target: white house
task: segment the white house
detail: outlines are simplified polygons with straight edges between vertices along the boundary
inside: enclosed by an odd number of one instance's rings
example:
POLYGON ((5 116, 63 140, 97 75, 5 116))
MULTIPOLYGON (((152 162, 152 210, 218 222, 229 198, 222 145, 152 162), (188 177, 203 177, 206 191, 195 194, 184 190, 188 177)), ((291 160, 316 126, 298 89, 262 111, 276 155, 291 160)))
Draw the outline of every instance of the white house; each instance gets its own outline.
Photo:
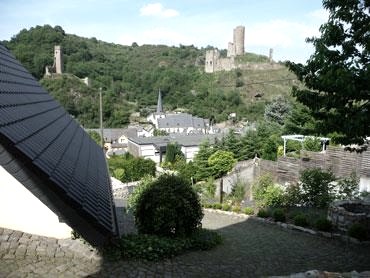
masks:
POLYGON ((207 140, 212 144, 216 139, 222 135, 208 135, 198 134, 196 135, 180 135, 164 136, 145 138, 129 138, 128 143, 128 152, 137 157, 141 157, 145 158, 150 159, 157 163, 161 163, 164 159, 166 148, 169 143, 176 143, 180 146, 181 150, 185 157, 187 162, 192 161, 199 150, 201 143, 207 140))

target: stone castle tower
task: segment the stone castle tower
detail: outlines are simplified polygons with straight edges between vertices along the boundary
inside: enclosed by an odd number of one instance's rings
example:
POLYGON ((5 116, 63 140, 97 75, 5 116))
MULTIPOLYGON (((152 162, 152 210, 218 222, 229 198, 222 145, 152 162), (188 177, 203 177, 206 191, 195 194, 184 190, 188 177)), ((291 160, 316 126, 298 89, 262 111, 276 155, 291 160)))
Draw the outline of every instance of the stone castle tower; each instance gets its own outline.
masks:
POLYGON ((235 56, 244 55, 245 49, 244 51, 245 33, 245 27, 243 26, 237 26, 233 31, 233 42, 235 50, 235 56))
POLYGON ((63 65, 63 55, 61 46, 57 45, 54 48, 54 59, 55 71, 58 75, 59 74, 63 73, 64 70, 63 65))
POLYGON ((205 72, 210 73, 217 71, 226 70, 224 71, 229 71, 236 68, 235 61, 236 56, 244 55, 245 49, 244 50, 245 30, 245 26, 237 26, 233 31, 233 42, 228 42, 227 58, 220 58, 220 52, 216 49, 208 50, 206 51, 205 68, 205 72))
POLYGON ((52 74, 62 74, 64 70, 63 63, 63 54, 61 46, 57 45, 55 46, 54 47, 54 62, 52 66, 46 66, 45 69, 45 73, 48 77, 49 76, 52 74))

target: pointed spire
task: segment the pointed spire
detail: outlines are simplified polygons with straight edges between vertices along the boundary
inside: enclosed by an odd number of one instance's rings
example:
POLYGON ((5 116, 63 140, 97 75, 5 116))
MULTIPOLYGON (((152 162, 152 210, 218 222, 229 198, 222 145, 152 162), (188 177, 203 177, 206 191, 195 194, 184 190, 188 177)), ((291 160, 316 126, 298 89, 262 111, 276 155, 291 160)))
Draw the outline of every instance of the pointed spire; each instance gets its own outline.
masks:
POLYGON ((161 92, 159 88, 158 98, 157 105, 157 111, 155 112, 159 113, 163 113, 163 109, 162 102, 161 92))

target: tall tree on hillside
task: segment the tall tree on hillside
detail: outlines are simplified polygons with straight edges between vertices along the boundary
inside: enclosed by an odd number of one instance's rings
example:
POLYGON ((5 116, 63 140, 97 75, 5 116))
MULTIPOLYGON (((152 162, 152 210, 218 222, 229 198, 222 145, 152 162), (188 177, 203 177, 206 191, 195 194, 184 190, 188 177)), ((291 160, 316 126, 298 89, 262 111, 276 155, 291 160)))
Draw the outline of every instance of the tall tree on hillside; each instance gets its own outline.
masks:
POLYGON ((205 180, 212 175, 211 168, 208 162, 209 157, 216 151, 210 144, 211 143, 207 140, 201 144, 199 150, 194 159, 194 166, 196 170, 194 176, 197 181, 204 180, 205 180))
POLYGON ((269 122, 273 122, 277 123, 281 125, 284 123, 285 118, 289 115, 291 108, 290 104, 289 103, 285 98, 281 96, 277 96, 270 104, 266 105, 264 116, 265 120, 269 122))
POLYGON ((315 51, 305 65, 288 62, 289 68, 306 84, 307 89, 293 88, 293 95, 302 103, 309 107, 316 121, 315 130, 323 134, 329 134, 337 143, 348 144, 353 143, 363 145, 366 137, 370 136, 370 16, 370 0, 323 0, 323 7, 329 11, 329 21, 320 27, 321 36, 307 39, 308 43, 313 43, 315 51))

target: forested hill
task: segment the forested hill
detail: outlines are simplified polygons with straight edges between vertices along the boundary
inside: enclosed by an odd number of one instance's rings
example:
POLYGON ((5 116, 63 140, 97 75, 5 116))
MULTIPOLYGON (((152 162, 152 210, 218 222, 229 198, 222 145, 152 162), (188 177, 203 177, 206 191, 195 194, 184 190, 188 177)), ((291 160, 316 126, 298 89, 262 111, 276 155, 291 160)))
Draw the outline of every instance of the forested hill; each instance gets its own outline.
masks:
MULTIPOLYGON (((172 47, 161 45, 147 45, 139 46, 134 42, 130 47, 101 41, 94 38, 85 38, 65 33, 60 26, 45 25, 22 30, 9 41, 2 41, 22 63, 62 104, 73 115, 86 127, 96 127, 98 123, 98 109, 97 100, 99 86, 103 88, 106 127, 121 127, 129 122, 130 112, 140 111, 143 116, 156 104, 158 89, 161 89, 165 110, 181 109, 196 115, 221 121, 225 120, 230 113, 236 112, 239 119, 255 120, 262 117, 265 104, 277 95, 288 96, 295 76, 284 67, 278 67, 277 69, 239 70, 209 74, 203 72, 206 48, 199 49, 193 46, 172 47), (45 66, 53 64, 54 45, 62 45, 64 60, 64 70, 67 74, 54 78, 43 78, 45 66), (89 77, 92 81, 91 87, 87 87, 77 78, 89 77)), ((267 57, 249 53, 239 59, 241 63, 259 63, 267 61, 267 57)))

